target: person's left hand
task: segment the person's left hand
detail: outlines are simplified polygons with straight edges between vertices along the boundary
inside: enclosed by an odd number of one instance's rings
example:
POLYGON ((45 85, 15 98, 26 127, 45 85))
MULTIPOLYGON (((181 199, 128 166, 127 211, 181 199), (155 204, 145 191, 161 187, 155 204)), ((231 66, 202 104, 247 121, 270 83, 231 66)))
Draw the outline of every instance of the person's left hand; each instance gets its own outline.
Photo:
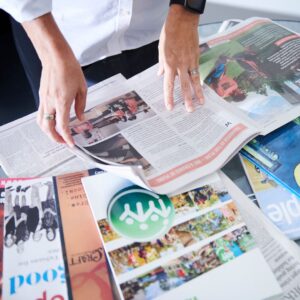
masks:
POLYGON ((158 75, 164 74, 164 94, 165 104, 168 110, 172 110, 174 103, 174 81, 177 74, 180 81, 182 93, 185 103, 186 111, 191 112, 194 110, 192 102, 193 91, 195 96, 202 105, 204 103, 204 99, 200 82, 199 69, 199 57, 200 55, 198 31, 199 15, 188 11, 182 5, 173 4, 170 7, 166 21, 162 29, 159 44, 159 68, 158 75))

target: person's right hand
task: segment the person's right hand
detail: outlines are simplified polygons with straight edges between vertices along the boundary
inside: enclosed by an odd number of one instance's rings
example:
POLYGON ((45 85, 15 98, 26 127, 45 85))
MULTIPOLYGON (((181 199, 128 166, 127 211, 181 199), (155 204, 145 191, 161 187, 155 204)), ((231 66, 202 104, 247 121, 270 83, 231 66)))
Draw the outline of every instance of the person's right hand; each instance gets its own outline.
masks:
POLYGON ((48 13, 33 20, 22 23, 24 28, 32 42, 42 63, 42 72, 40 84, 40 103, 38 113, 37 121, 42 130, 51 138, 57 142, 62 143, 67 143, 71 148, 74 144, 68 125, 69 125, 70 111, 72 104, 75 100, 75 111, 78 119, 82 120, 86 101, 87 86, 81 68, 70 47, 60 31, 51 13, 48 13))
POLYGON ((46 62, 43 66, 39 92, 40 98, 40 105, 38 111, 38 116, 37 121, 42 130, 51 138, 55 141, 61 143, 66 143, 70 146, 74 145, 73 139, 70 133, 69 125, 70 111, 73 101, 75 101, 75 111, 78 119, 82 120, 86 101, 87 88, 83 73, 79 64, 75 57, 72 54, 71 57, 66 56, 62 58, 58 57, 52 61, 46 62), (47 119, 47 115, 55 115, 55 119, 47 119))

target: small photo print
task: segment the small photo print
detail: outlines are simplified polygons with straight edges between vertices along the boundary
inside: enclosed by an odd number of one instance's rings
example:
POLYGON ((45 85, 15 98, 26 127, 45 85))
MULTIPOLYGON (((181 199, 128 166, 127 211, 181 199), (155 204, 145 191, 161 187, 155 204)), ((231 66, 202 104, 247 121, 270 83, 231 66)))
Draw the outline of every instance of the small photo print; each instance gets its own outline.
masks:
POLYGON ((188 191, 185 193, 180 194, 170 197, 171 202, 172 201, 175 211, 176 214, 179 215, 183 215, 191 213, 197 211, 197 208, 194 202, 190 196, 188 191))
POLYGON ((200 210, 206 208, 213 206, 213 205, 218 203, 227 201, 231 199, 231 197, 221 181, 220 181, 215 182, 215 183, 198 188, 191 191, 189 193, 190 198, 191 198, 200 210))
POLYGON ((4 224, 4 247, 9 248, 16 247, 17 253, 22 254, 29 240, 37 243, 43 240, 51 242, 57 238, 59 224, 58 219, 57 208, 54 196, 54 192, 53 183, 49 181, 43 181, 30 185, 15 185, 6 187, 5 191, 6 197, 4 224))
POLYGON ((142 166, 145 171, 151 167, 148 161, 125 139, 122 134, 118 134, 102 142, 89 147, 85 147, 86 150, 94 156, 105 161, 107 161, 118 164, 133 165, 138 165, 142 166))
POLYGON ((218 239, 211 243, 212 246, 217 256, 222 263, 226 263, 226 262, 230 261, 255 247, 255 243, 253 238, 246 226, 243 227, 232 232, 227 234, 221 238, 218 239))
POLYGON ((105 243, 115 240, 120 238, 120 236, 114 231, 113 230, 106 219, 103 219, 98 221, 98 226, 100 230, 102 236, 105 243))
POLYGON ((77 145, 84 147, 97 143, 113 135, 126 128, 155 115, 153 111, 134 90, 130 92, 112 99, 85 112, 85 120, 88 121, 81 122, 75 118, 70 124, 71 133, 77 145))

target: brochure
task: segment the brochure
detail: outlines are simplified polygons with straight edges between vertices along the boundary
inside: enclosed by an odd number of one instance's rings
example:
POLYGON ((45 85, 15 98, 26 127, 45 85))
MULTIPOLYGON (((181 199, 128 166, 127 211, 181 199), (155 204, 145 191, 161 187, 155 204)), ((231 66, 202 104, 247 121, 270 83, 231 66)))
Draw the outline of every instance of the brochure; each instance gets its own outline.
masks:
POLYGON ((192 190, 168 196, 169 205, 163 195, 159 195, 152 200, 142 197, 136 198, 133 193, 140 189, 131 182, 109 173, 103 173, 95 176, 87 177, 82 179, 83 184, 97 223, 119 292, 122 299, 199 299, 205 295, 205 299, 275 299, 281 295, 281 290, 274 276, 241 216, 235 203, 218 175, 212 176, 192 190), (171 225, 168 232, 157 235, 161 230, 156 224, 171 225), (111 202, 112 198, 120 204, 117 210, 111 202), (174 210, 174 218, 171 224, 172 210, 174 210), (147 236, 147 240, 136 242, 147 236), (229 289, 233 282, 235 289, 229 289), (135 239, 127 237, 134 235, 135 239), (107 210, 110 202, 111 209, 107 210), (123 237, 125 231, 127 238, 123 237), (118 228, 117 232, 112 228, 118 228))
POLYGON ((267 218, 273 222, 280 230, 290 238, 295 240, 300 238, 300 199, 298 198, 288 190, 279 184, 269 176, 261 169, 256 166, 247 159, 241 157, 244 168, 250 184, 256 196, 260 208, 267 218))
POLYGON ((89 175, 87 171, 60 176, 55 178, 43 178, 13 181, 6 185, 5 192, 5 203, 4 214, 5 218, 4 235, 4 250, 3 299, 91 299, 95 297, 99 299, 112 299, 112 292, 110 286, 106 261, 101 241, 94 223, 92 213, 87 201, 81 182, 81 177, 89 175))

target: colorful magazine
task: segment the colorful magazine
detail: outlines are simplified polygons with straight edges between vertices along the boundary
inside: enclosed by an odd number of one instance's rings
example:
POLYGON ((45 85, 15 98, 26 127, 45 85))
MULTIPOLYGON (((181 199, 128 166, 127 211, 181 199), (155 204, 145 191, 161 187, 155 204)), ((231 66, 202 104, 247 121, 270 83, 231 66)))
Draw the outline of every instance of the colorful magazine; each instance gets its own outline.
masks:
POLYGON ((81 183, 81 176, 87 176, 89 172, 81 172, 58 177, 17 181, 6 185, 5 192, 5 205, 4 214, 5 218, 4 235, 4 256, 3 299, 90 299, 94 297, 98 299, 112 299, 112 295, 105 258, 100 237, 93 222, 92 213, 86 199, 81 183))
POLYGON ((279 184, 269 176, 261 169, 257 167, 246 158, 242 158, 243 165, 250 184, 255 194, 260 207, 264 214, 285 234, 292 239, 300 239, 300 199, 298 198, 288 190, 279 184))
MULTIPOLYGON (((4 213, 5 193, 5 186, 6 184, 10 184, 11 182, 15 182, 21 180, 27 180, 23 178, 0 178, 0 236, 3 236, 4 228, 4 213)), ((3 239, 0 239, 0 287, 0 300, 2 299, 2 293, 3 287, 2 289, 3 269, 3 239)))
POLYGON ((288 189, 298 197, 300 197, 300 117, 269 134, 266 136, 259 136, 242 149, 241 153, 249 159, 253 163, 277 181, 286 188, 288 189))
POLYGON ((210 181, 196 189, 167 197, 162 195, 154 195, 149 191, 142 190, 129 181, 115 176, 109 173, 103 173, 96 176, 85 177, 82 181, 96 220, 121 298, 126 300, 149 299, 200 299, 205 295, 205 300, 214 299, 264 299, 274 297, 280 293, 276 280, 263 257, 225 186, 217 175, 210 181), (164 226, 170 228, 166 231, 162 230, 164 226), (136 193, 141 193, 140 197, 136 198, 136 193), (234 283, 234 290, 229 288, 234 283))

